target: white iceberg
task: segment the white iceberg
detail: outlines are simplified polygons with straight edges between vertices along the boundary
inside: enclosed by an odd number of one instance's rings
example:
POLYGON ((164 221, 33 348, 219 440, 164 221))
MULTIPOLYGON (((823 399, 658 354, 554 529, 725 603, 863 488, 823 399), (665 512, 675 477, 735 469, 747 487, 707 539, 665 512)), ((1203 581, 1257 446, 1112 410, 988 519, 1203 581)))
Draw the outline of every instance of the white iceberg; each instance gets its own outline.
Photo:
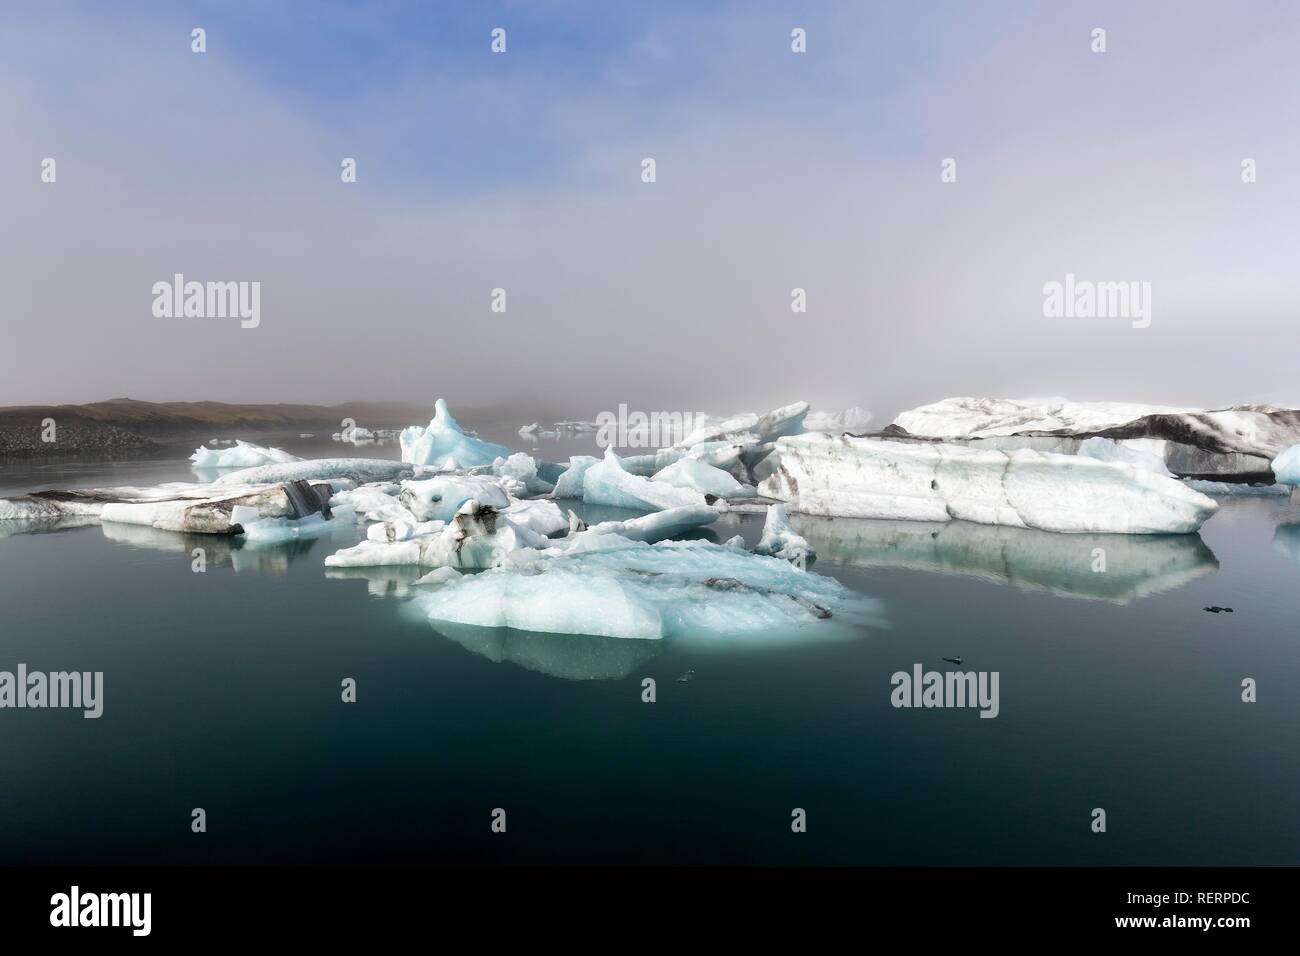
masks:
POLYGON ((768 507, 761 539, 754 549, 757 554, 774 556, 782 559, 804 563, 816 555, 807 540, 793 531, 783 505, 775 504, 768 507))
POLYGON ((419 521, 437 520, 450 521, 467 501, 476 500, 481 504, 503 512, 511 505, 511 498, 498 479, 488 476, 443 476, 428 479, 402 481, 398 501, 419 521))
POLYGON ((584 494, 584 482, 586 471, 601 460, 595 456, 571 456, 567 469, 560 475, 559 479, 555 484, 553 494, 555 498, 581 499, 584 494))
POLYGON ((277 448, 266 447, 237 440, 233 448, 218 449, 199 448, 189 457, 195 468, 240 468, 271 464, 299 461, 298 457, 277 448))
POLYGON ((720 498, 753 494, 754 488, 743 485, 727 472, 704 462, 696 458, 684 457, 654 474, 652 480, 695 491, 720 498))
POLYGON ((586 470, 583 480, 583 499, 585 503, 645 511, 654 511, 680 507, 697 507, 709 504, 702 493, 631 474, 624 468, 621 460, 612 448, 607 448, 602 461, 586 470))
POLYGON ((778 439, 759 493, 788 502, 791 511, 821 515, 939 521, 952 519, 1063 532, 1184 533, 1195 531, 1217 510, 1216 502, 1176 481, 1122 464, 1025 450, 1009 452, 976 450, 960 445, 899 442, 812 433, 778 439))
POLYGON ((359 482, 373 482, 413 476, 413 469, 409 464, 381 459, 349 458, 325 458, 256 466, 227 473, 212 482, 213 486, 267 484, 302 480, 315 481, 328 481, 334 479, 346 479, 359 482))
POLYGON ((550 543, 547 539, 490 508, 470 499, 441 530, 415 535, 405 540, 385 541, 368 540, 325 557, 327 567, 371 567, 411 565, 427 568, 450 567, 458 569, 488 568, 500 563, 511 553, 526 548, 546 548, 550 543))
POLYGON ((755 555, 711 543, 667 541, 652 545, 608 535, 589 536, 566 552, 518 555, 511 564, 451 582, 419 601, 431 621, 527 631, 655 640, 681 635, 696 637, 759 635, 769 638, 839 623, 852 628, 883 622, 879 604, 844 587, 833 579, 796 569, 786 561, 755 555))
POLYGON ((694 430, 674 446, 686 449, 702 443, 721 441, 752 443, 768 442, 784 436, 798 434, 803 428, 804 419, 809 409, 808 403, 801 401, 760 414, 749 413, 720 421, 708 421, 694 430))
POLYGON ((399 437, 403 462, 434 467, 447 471, 460 470, 483 465, 490 465, 497 457, 506 458, 512 454, 509 449, 467 435, 451 415, 445 401, 439 397, 435 404, 435 415, 427 427, 412 426, 403 430, 399 437))
POLYGON ((1272 481, 1271 460, 1289 446, 1300 441, 1300 410, 1253 404, 1209 410, 1114 402, 1077 403, 1060 400, 1034 401, 964 398, 952 398, 901 413, 885 431, 892 438, 916 437, 987 444, 1004 451, 1027 447, 1035 450, 1074 453, 1082 439, 1098 436, 1126 443, 1141 439, 1145 449, 1161 455, 1172 474, 1187 478, 1263 482, 1272 481))

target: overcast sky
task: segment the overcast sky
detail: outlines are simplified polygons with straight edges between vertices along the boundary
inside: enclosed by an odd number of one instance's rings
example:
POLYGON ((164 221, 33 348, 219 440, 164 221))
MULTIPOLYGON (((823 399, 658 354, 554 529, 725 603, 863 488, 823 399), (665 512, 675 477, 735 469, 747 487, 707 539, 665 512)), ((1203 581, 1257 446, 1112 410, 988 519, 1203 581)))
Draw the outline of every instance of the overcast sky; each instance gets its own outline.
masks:
POLYGON ((79 402, 114 397, 249 402, 448 398, 455 406, 529 401, 591 415, 626 402, 631 408, 726 412, 806 398, 821 406, 864 405, 882 414, 950 395, 1043 396, 1212 404, 1261 400, 1300 404, 1300 5, 1292 3, 625 3, 531 1, 514 3, 11 3, 0 19, 0 271, 3 292, 0 404, 79 402), (152 286, 180 271, 187 279, 261 282, 261 325, 251 330, 230 319, 155 318, 152 286), (1044 318, 1043 284, 1066 277, 1152 283, 1150 328, 1119 318, 1044 318), (791 313, 792 288, 807 289, 807 313, 791 313), (507 53, 490 52, 492 28, 507 30, 507 53), (358 182, 341 182, 342 158, 356 158, 358 182), (790 51, 792 28, 807 30, 807 53, 790 51), (206 29, 207 53, 191 53, 192 28, 206 29), (641 182, 642 158, 656 159, 657 183, 641 182), (57 182, 41 183, 43 158, 57 160, 57 182), (940 182, 945 157, 956 158, 957 182, 940 182), (507 291, 505 314, 489 310, 495 287, 507 291), (1106 53, 1091 52, 1093 28, 1106 29, 1106 53), (1256 160, 1258 182, 1242 183, 1241 163, 1256 160))

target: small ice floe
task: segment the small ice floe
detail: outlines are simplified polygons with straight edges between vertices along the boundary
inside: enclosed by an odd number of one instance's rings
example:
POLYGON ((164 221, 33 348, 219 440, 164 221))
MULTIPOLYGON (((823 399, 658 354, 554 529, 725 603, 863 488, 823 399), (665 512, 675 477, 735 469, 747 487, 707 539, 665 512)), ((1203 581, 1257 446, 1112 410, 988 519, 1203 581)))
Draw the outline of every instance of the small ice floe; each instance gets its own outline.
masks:
POLYGON ((963 658, 958 656, 959 657, 942 657, 943 661, 959 666, 963 664, 963 658))
POLYGON ((784 506, 780 504, 775 504, 768 507, 761 539, 754 549, 757 554, 768 555, 803 564, 815 556, 815 552, 805 538, 795 533, 790 524, 784 506))
POLYGON ((689 669, 675 680, 680 683, 685 683, 690 681, 694 677, 695 673, 694 669, 689 669))
POLYGON ((959 445, 904 442, 811 433, 779 439, 763 464, 766 475, 757 488, 761 494, 786 501, 791 511, 817 515, 939 521, 954 519, 1063 532, 1150 533, 1187 533, 1196 531, 1218 508, 1214 500, 1174 480, 1124 464, 1025 450, 1007 452, 979 450, 959 445))
POLYGON ((1216 606, 1207 606, 1203 608, 1204 611, 1217 614, 1220 613, 1234 613, 1234 609, 1230 607, 1219 606, 1215 605, 1216 606))
POLYGON ((428 426, 410 426, 399 434, 403 462, 417 465, 432 466, 449 471, 491 464, 497 457, 510 457, 511 451, 503 446, 486 442, 466 434, 449 412, 446 402, 440 398, 435 402, 435 414, 428 426))
POLYGON ((189 457, 195 468, 205 469, 212 468, 242 468, 270 464, 300 461, 298 457, 277 448, 267 447, 236 440, 235 447, 217 450, 201 446, 189 457))

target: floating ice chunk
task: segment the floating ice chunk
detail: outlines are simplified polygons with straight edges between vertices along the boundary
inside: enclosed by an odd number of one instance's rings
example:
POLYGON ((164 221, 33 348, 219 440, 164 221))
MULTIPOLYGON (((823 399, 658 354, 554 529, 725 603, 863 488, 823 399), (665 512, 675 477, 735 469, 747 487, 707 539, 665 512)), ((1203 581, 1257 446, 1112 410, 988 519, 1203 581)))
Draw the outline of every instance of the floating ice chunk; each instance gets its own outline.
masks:
POLYGON ((553 494, 555 498, 561 498, 582 499, 584 494, 584 482, 586 471, 592 466, 598 463, 599 459, 592 456, 570 456, 569 466, 560 476, 555 485, 553 494))
POLYGON ((500 511, 506 511, 512 500, 496 478, 485 476, 445 476, 421 480, 402 481, 399 502, 418 520, 437 520, 450 521, 466 502, 472 499, 500 511))
POLYGON ((517 433, 520 437, 535 441, 537 437, 537 433, 539 428, 539 423, 535 422, 529 425, 524 425, 519 428, 517 433))
POLYGON ((238 507, 243 517, 302 517, 321 511, 332 492, 328 485, 314 486, 305 481, 259 486, 227 486, 175 483, 149 488, 124 487, 74 492, 48 491, 0 501, 0 519, 49 518, 65 515, 96 516, 102 521, 144 525, 161 530, 210 534, 231 534, 239 524, 231 517, 238 507))
POLYGON ((758 488, 762 494, 787 501, 791 511, 820 515, 942 521, 955 518, 978 522, 1065 532, 1182 533, 1195 531, 1217 508, 1216 502, 1176 481, 1122 464, 1030 451, 1003 452, 975 450, 958 445, 909 443, 811 434, 782 438, 776 444, 774 469, 758 488))
POLYGON ((784 506, 780 504, 775 504, 768 507, 761 539, 755 548, 755 552, 762 555, 770 555, 792 561, 804 561, 816 555, 805 538, 795 533, 790 524, 784 506))
POLYGON ((366 567, 400 565, 416 565, 429 568, 448 566, 461 569, 474 569, 491 567, 503 561, 510 553, 527 548, 546 548, 551 542, 490 508, 471 500, 465 503, 449 523, 436 533, 420 534, 404 541, 385 542, 367 541, 328 556, 324 563, 330 567, 366 567))
POLYGON ((565 532, 569 527, 569 516, 551 500, 536 499, 538 500, 515 500, 503 511, 507 517, 517 525, 525 527, 539 535, 547 537, 565 532))
POLYGON ((388 460, 356 458, 326 458, 258 466, 230 472, 216 479, 212 484, 216 486, 264 484, 302 480, 327 480, 340 478, 363 482, 372 482, 412 476, 413 471, 410 465, 388 460))
POLYGON ((444 470, 456 470, 491 464, 497 457, 507 457, 512 453, 503 446, 489 443, 467 435, 451 415, 444 400, 440 398, 435 402, 435 415, 427 427, 414 426, 404 429, 399 436, 403 462, 420 465, 436 466, 444 470))
POLYGON ((646 511, 662 510, 679 507, 704 506, 708 503, 701 493, 630 474, 624 469, 621 461, 612 448, 607 448, 603 461, 587 469, 583 481, 583 499, 586 503, 646 511))
POLYGON ((1272 470, 1278 483, 1290 486, 1300 486, 1300 444, 1295 444, 1282 451, 1272 462, 1272 470))
POLYGON ((553 483, 544 480, 540 475, 538 461, 523 452, 511 455, 507 458, 497 458, 492 465, 492 473, 519 485, 521 493, 531 495, 551 493, 554 488, 553 483))
POLYGON ((432 621, 532 631, 654 640, 677 635, 715 636, 791 634, 831 626, 833 618, 849 626, 883 622, 878 603, 852 592, 831 578, 797 570, 787 562, 704 542, 663 542, 653 545, 600 534, 590 539, 593 547, 546 554, 464 578, 419 599, 432 621))
POLYGON ((233 448, 219 449, 199 448, 189 457, 196 468, 238 468, 278 463, 285 463, 301 460, 297 457, 277 448, 265 447, 237 440, 233 448))
POLYGON ((743 485, 727 472, 694 458, 687 457, 679 460, 653 475, 652 480, 667 483, 676 487, 684 488, 721 498, 753 494, 754 489, 743 485))
POLYGON ((668 509, 633 519, 601 522, 587 529, 588 534, 611 534, 638 541, 653 542, 676 536, 713 523, 718 519, 718 510, 710 506, 687 506, 668 509))
POLYGON ((333 521, 325 519, 322 514, 313 514, 299 519, 283 518, 261 518, 241 525, 245 541, 262 545, 272 545, 294 540, 313 538, 330 531, 337 527, 333 521))
POLYGON ((1118 462, 1130 464, 1140 469, 1168 477, 1173 477, 1162 456, 1124 442, 1118 443, 1112 439, 1101 437, 1093 437, 1085 440, 1078 447, 1077 455, 1103 461, 1118 462))
POLYGON ((838 434, 846 432, 857 433, 866 431, 873 417, 871 412, 859 406, 853 406, 838 412, 810 411, 803 420, 804 431, 821 431, 838 434))
POLYGON ((369 521, 406 521, 414 524, 418 519, 396 498, 401 486, 392 482, 359 486, 353 490, 336 493, 330 500, 331 510, 336 512, 342 507, 349 507, 369 521))

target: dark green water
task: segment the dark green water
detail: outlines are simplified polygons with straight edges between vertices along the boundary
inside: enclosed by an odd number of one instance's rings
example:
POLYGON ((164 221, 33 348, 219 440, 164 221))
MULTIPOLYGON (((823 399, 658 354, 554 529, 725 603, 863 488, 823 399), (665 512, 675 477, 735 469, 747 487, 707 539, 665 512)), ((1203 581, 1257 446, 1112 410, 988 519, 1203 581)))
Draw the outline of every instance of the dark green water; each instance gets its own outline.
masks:
MULTIPOLYGON (((88 721, 76 711, 0 710, 0 864, 206 862, 1032 864, 1295 864, 1300 857, 1299 801, 1300 529, 1300 508, 1272 499, 1228 502, 1197 539, 1111 539, 866 522, 796 521, 823 556, 813 568, 884 602, 892 626, 840 640, 789 643, 685 641, 658 644, 554 635, 440 635, 401 594, 403 574, 326 575, 323 557, 353 540, 345 535, 260 551, 136 528, 88 528, 0 538, 0 668, 103 670, 104 716, 88 721), (890 707, 890 674, 958 654, 965 668, 1000 672, 1000 716, 981 720, 974 710, 909 710, 890 707), (207 547, 208 571, 192 573, 190 548, 207 547), (1092 807, 1106 808, 1107 833, 1090 832, 1092 807), (641 678, 657 679, 658 702, 641 702, 641 678), (208 833, 190 832, 193 807, 207 810, 208 833), (1242 678, 1258 681, 1258 703, 1240 701, 1242 678), (341 703, 340 681, 356 678, 358 702, 341 703), (1107 573, 1089 570, 1095 547, 1107 547, 1107 573), (794 807, 807 810, 808 832, 790 832, 794 807), (491 810, 506 809, 507 833, 491 833, 491 810), (1234 614, 1206 614, 1203 605, 1233 606, 1234 614)), ((185 479, 181 463, 91 466, 5 472, 4 487, 46 485, 75 473, 84 485, 185 479)), ((761 517, 728 518, 716 534, 757 540, 761 517)))

